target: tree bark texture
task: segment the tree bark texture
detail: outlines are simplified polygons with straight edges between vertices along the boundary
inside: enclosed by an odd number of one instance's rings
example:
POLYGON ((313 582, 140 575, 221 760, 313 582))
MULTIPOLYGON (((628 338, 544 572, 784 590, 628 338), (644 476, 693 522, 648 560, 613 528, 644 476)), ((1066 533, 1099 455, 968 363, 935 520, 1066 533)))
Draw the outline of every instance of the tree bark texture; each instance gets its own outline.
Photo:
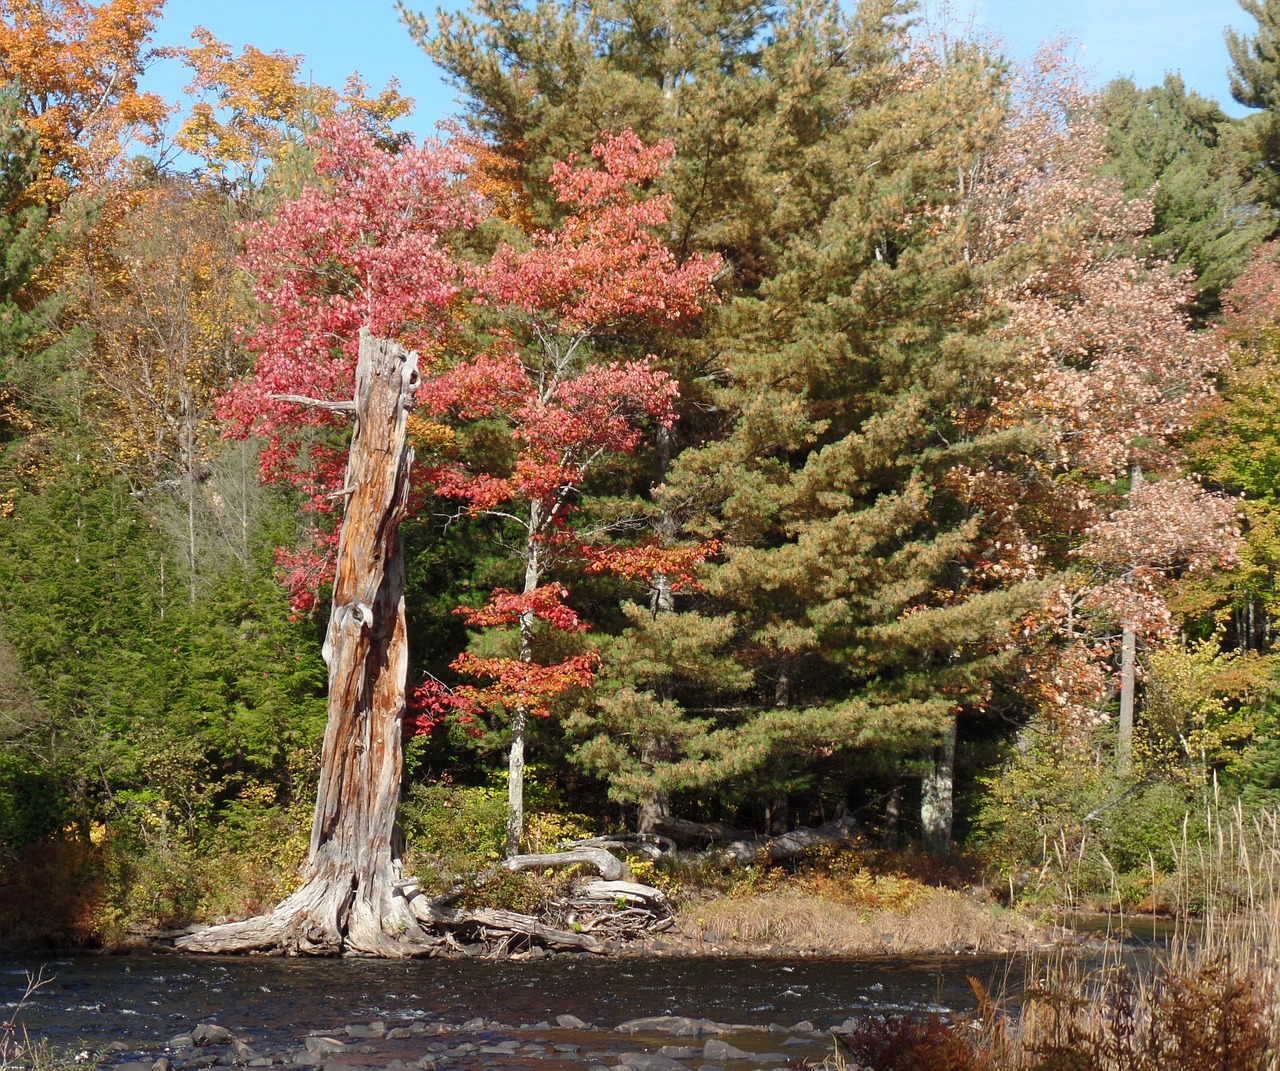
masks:
POLYGON ((949 854, 954 814, 954 778, 958 723, 956 717, 951 717, 943 731, 939 744, 934 750, 932 766, 922 777, 920 815, 923 847, 932 855, 943 856, 949 854))
POLYGON ((412 452, 405 439, 406 420, 418 383, 417 355, 362 331, 356 376, 355 420, 344 493, 347 499, 340 538, 331 615, 323 652, 329 669, 328 720, 323 745, 321 771, 304 884, 267 916, 211 928, 178 941, 178 947, 193 951, 238 951, 275 949, 296 954, 332 954, 343 951, 385 956, 419 955, 431 947, 401 891, 396 825, 400 791, 407 655, 403 593, 405 569, 397 531, 405 512, 412 452))

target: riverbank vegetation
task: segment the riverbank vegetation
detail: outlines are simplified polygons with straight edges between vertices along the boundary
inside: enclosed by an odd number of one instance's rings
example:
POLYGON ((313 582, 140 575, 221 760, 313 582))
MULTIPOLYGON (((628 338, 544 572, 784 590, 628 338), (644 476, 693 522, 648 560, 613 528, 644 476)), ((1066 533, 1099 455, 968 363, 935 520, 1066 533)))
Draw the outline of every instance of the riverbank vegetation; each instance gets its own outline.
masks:
POLYGON ((885 1071, 941 1066, 962 1071, 1038 1071, 1066 1067, 1083 1071, 1157 1071, 1170 1067, 1272 1071, 1280 1057, 1280 980, 1277 976, 1280 920, 1276 902, 1280 833, 1274 812, 1246 818, 1240 808, 1230 812, 1209 811, 1180 843, 1172 878, 1176 886, 1176 933, 1149 958, 1126 949, 1122 941, 1124 920, 1117 914, 1104 955, 1060 949, 1031 961, 1026 989, 1005 1000, 973 982, 979 1010, 971 1017, 954 1020, 900 1016, 869 1018, 837 1036, 837 1050, 823 1066, 833 1069, 870 1068, 885 1071))
MULTIPOLYGON (((921 19, 911 3, 693 3, 660 22, 604 4, 475 7, 428 21, 406 9, 405 27, 460 88, 463 111, 441 146, 414 146, 396 127, 411 105, 396 88, 311 86, 295 57, 229 49, 200 30, 184 51, 196 103, 184 110, 138 88, 161 0, 0 5, 0 942, 102 946, 264 911, 296 889, 310 837, 329 682, 321 650, 341 515, 354 355, 361 326, 418 349, 423 383, 407 431, 418 458, 403 535, 409 666, 401 823, 406 871, 437 896, 512 855, 610 835, 636 876, 668 891, 688 942, 836 949, 1011 947, 1026 939, 1003 909, 1210 912, 1217 899, 1188 892, 1195 859, 1222 843, 1199 816, 1230 811, 1242 836, 1280 801, 1276 612, 1280 350, 1280 197, 1267 135, 1276 122, 1270 14, 1231 47, 1243 120, 1170 79, 1147 89, 1120 80, 1096 92, 1052 49, 1021 69, 988 42, 921 19)), ((467 894, 498 907, 535 910, 575 877, 510 873, 467 894)))

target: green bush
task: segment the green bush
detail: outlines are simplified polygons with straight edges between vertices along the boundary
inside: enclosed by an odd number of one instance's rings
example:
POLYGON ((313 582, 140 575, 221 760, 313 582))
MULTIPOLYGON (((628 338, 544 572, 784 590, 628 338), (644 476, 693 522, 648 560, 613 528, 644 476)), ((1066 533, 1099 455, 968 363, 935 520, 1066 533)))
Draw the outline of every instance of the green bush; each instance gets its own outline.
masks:
POLYGON ((1152 898, 1151 867, 1165 873, 1174 866, 1174 846, 1180 839, 1184 818, 1197 807, 1194 784, 1183 769, 1171 769, 1160 780, 1149 770, 1144 778, 1117 776, 1107 739, 1100 733, 1089 750, 1063 742, 1031 725, 1024 737, 1024 745, 997 773, 981 782, 985 791, 977 806, 971 842, 1004 887, 1012 884, 1021 900, 1071 904, 1079 897, 1108 904, 1116 898, 1131 904, 1152 898))
POLYGON ((71 821, 69 802, 54 773, 32 758, 0 750, 0 867, 13 862, 26 847, 55 834, 71 821))

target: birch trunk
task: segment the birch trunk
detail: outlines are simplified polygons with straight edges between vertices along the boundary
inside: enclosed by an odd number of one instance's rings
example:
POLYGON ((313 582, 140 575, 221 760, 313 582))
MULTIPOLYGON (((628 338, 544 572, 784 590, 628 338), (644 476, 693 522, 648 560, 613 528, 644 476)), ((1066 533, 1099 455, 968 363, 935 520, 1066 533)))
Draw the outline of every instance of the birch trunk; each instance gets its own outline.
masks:
MULTIPOLYGON (((1123 775, 1128 772, 1132 759, 1135 707, 1136 677, 1136 652, 1137 644, 1136 631, 1131 621, 1125 621, 1122 626, 1121 651, 1121 681, 1116 752, 1117 773, 1123 775)), ((1143 477, 1142 471, 1137 462, 1132 462, 1130 470, 1130 494, 1141 484, 1143 477)))
MULTIPOLYGON (((528 713, 524 707, 516 707, 512 713, 512 734, 508 760, 508 813, 505 831, 505 855, 508 859, 519 856, 523 831, 525 753, 528 713)), ((524 591, 526 597, 536 591, 541 579, 542 565, 537 538, 544 521, 540 504, 535 501, 530 508, 524 591)), ((520 661, 529 664, 533 662, 536 618, 532 611, 525 611, 520 617, 520 661)))
POLYGON ((1117 772, 1122 775, 1128 772, 1132 759, 1134 724, 1134 697, 1136 685, 1136 633, 1131 625, 1127 624, 1122 629, 1121 664, 1121 684, 1116 751, 1117 772))

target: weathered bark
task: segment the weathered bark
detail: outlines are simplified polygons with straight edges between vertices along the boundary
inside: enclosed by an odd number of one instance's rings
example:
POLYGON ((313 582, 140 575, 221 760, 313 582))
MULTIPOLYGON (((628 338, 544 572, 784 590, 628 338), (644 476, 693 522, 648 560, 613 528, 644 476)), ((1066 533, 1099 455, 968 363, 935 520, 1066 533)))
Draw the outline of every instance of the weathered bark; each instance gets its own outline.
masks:
POLYGON ((385 956, 425 954, 436 944, 423 934, 398 884, 402 876, 397 847, 396 819, 400 793, 402 721, 407 665, 403 592, 404 568, 397 530, 405 510, 412 451, 405 442, 405 424, 418 381, 417 355, 362 331, 356 376, 355 421, 344 493, 347 499, 338 554, 332 610, 323 652, 329 668, 329 702, 316 807, 303 886, 268 915, 201 931, 176 942, 180 949, 205 952, 279 950, 294 954, 332 954, 343 951, 385 956))
MULTIPOLYGON (((667 792, 656 788, 651 790, 645 798, 640 801, 637 811, 637 833, 641 835, 655 834, 663 822, 671 817, 670 800, 667 792)), ((641 752, 641 762, 649 770, 660 763, 670 761, 673 755, 673 749, 669 740, 662 736, 650 736, 645 739, 641 752)), ((660 699, 666 696, 660 695, 660 699)))
POLYGON ((933 855, 943 856, 949 854, 954 814, 954 774, 958 724, 953 716, 944 730, 939 744, 934 750, 932 767, 922 777, 920 815, 923 847, 933 855))

